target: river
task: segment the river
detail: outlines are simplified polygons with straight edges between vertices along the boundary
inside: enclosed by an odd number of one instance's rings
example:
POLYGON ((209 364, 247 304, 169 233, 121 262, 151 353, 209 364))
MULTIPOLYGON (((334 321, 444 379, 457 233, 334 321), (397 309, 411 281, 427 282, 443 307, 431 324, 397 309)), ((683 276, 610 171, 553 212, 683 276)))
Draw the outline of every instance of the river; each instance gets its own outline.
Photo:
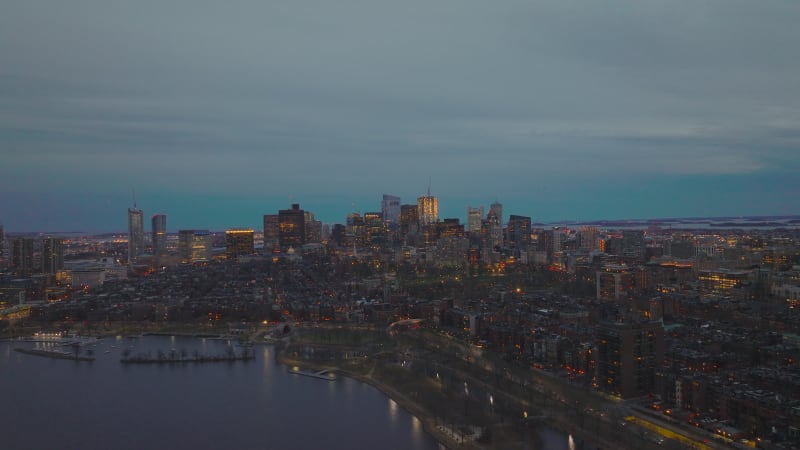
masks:
MULTIPOLYGON (((373 387, 345 377, 332 382, 292 374, 276 362, 272 346, 255 346, 255 361, 149 365, 119 363, 122 353, 127 348, 133 353, 183 351, 192 356, 195 351, 210 355, 225 354, 228 341, 196 338, 151 336, 136 338, 107 338, 97 341, 92 348, 96 361, 87 362, 53 359, 14 352, 13 347, 46 348, 51 344, 0 342, 0 448, 17 450, 54 448, 67 449, 264 449, 437 449, 437 442, 423 430, 421 422, 373 387)), ((541 435, 547 449, 566 450, 570 447, 567 436, 546 429, 541 435)))

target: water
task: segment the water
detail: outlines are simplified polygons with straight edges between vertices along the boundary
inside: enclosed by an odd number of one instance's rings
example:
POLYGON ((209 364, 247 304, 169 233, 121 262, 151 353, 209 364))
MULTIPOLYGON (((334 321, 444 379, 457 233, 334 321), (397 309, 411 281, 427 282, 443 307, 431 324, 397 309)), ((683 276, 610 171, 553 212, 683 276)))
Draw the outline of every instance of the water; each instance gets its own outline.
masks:
MULTIPOLYGON (((44 358, 13 352, 15 346, 44 348, 46 344, 0 342, 0 448, 17 449, 178 449, 325 449, 330 450, 358 448, 405 449, 437 449, 437 443, 423 430, 421 422, 373 387, 344 377, 332 382, 291 374, 275 361, 272 346, 255 346, 256 361, 227 363, 143 365, 134 364, 124 365, 119 362, 123 349, 130 348, 134 352, 185 350, 190 356, 195 350, 208 354, 223 354, 228 344, 224 341, 189 338, 145 337, 137 339, 106 339, 98 341, 93 350, 97 359, 93 363, 44 358)), ((548 442, 545 448, 568 449, 567 437, 558 433, 550 433, 543 436, 548 442)))

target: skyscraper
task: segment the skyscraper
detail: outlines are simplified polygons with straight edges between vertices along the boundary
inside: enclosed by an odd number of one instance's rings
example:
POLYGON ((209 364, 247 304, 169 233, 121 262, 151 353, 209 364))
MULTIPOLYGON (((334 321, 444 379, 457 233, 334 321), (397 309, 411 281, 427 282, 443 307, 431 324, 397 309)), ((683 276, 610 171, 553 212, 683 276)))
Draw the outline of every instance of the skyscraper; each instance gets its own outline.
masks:
POLYGON ((152 225, 152 233, 153 255, 163 255, 166 251, 166 224, 167 216, 163 214, 154 214, 151 219, 152 225))
POLYGON ((418 205, 401 205, 400 232, 401 236, 404 238, 411 234, 415 234, 418 230, 419 219, 418 212, 418 205))
POLYGON ((280 248, 284 251, 291 247, 298 249, 305 243, 305 214, 298 204, 292 204, 291 209, 279 210, 278 218, 279 226, 279 235, 278 237, 280 248))
POLYGON ((360 247, 364 245, 365 239, 365 235, 364 218, 357 212, 349 213, 346 219, 346 232, 348 237, 352 240, 351 243, 353 246, 360 247))
POLYGON ((193 263, 206 261, 210 259, 211 255, 211 236, 208 230, 191 230, 179 230, 178 234, 179 240, 179 253, 182 263, 193 263))
POLYGON ((47 274, 55 274, 64 269, 63 239, 57 238, 47 238, 42 240, 42 248, 41 259, 42 273, 47 274))
POLYGON ((305 243, 317 243, 321 242, 322 238, 322 225, 321 221, 315 219, 315 213, 308 211, 304 211, 304 219, 305 243))
POLYGON ((243 255, 250 255, 254 253, 254 229, 235 228, 237 229, 232 229, 226 230, 226 256, 231 260, 243 255))
POLYGON ((492 207, 487 215, 486 224, 486 229, 489 247, 495 249, 501 249, 503 246, 503 232, 501 215, 498 215, 498 210, 493 207, 497 204, 493 204, 492 207))
POLYGON ((137 209, 135 202, 133 207, 128 209, 128 263, 131 264, 143 253, 144 245, 143 210, 137 209))
POLYGON ((400 197, 386 194, 383 194, 381 206, 381 210, 383 218, 388 224, 390 228, 394 230, 399 226, 401 209, 400 201, 400 197))
POLYGON ((438 198, 430 195, 430 191, 428 194, 423 196, 418 197, 417 206, 419 223, 420 227, 435 224, 438 220, 439 209, 438 206, 438 198))
POLYGON ((279 233, 280 229, 279 224, 279 216, 276 214, 267 214, 263 216, 263 231, 264 253, 267 254, 271 253, 279 245, 279 233))
POLYGON ((599 228, 592 226, 582 226, 579 231, 579 247, 584 250, 591 251, 599 249, 599 228))
POLYGON ((5 250, 5 237, 4 233, 3 226, 4 225, 0 224, 0 270, 4 269, 6 267, 5 250))
POLYGON ((12 241, 12 266, 14 269, 16 275, 20 277, 29 277, 33 272, 33 264, 34 240, 30 238, 17 238, 12 241))
POLYGON ((378 212, 365 212, 363 217, 365 230, 365 240, 370 245, 381 245, 386 241, 387 229, 387 224, 382 214, 378 212))
POLYGON ((470 207, 467 208, 467 231, 470 233, 480 233, 481 229, 481 222, 483 219, 484 212, 484 208, 485 207, 481 206, 476 208, 470 207))
POLYGON ((493 213, 497 218, 499 222, 500 229, 504 228, 503 215, 503 205, 496 201, 490 205, 490 209, 489 213, 491 214, 493 213))
POLYGON ((530 237, 531 229, 531 218, 526 216, 511 215, 508 223, 507 230, 509 245, 519 249, 527 249, 527 248, 531 241, 530 237))

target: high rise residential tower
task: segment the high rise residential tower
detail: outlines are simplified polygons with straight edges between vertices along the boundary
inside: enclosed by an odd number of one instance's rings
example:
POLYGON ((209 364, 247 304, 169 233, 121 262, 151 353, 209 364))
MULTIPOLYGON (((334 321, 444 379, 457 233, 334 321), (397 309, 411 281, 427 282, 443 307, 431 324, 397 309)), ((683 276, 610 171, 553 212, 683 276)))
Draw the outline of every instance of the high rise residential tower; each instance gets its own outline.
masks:
POLYGON ((12 241, 12 256, 11 261, 15 274, 20 277, 28 277, 32 275, 33 271, 34 240, 30 238, 17 238, 12 241))
POLYGON ((47 238, 42 240, 42 248, 41 259, 42 273, 47 274, 55 274, 64 269, 64 262, 63 239, 57 238, 47 238))

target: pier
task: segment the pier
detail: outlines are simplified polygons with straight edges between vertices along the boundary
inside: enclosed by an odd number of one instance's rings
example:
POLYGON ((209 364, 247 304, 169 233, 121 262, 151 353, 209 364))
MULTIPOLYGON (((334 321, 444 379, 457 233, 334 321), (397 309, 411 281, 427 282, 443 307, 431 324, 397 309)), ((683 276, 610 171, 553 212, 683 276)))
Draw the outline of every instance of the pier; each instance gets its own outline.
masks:
POLYGON ((225 354, 215 355, 194 354, 190 356, 184 353, 173 352, 167 353, 159 351, 154 358, 151 354, 125 355, 119 361, 124 364, 173 364, 196 363, 226 362, 245 361, 250 361, 255 359, 255 355, 251 348, 246 348, 242 353, 236 353, 232 351, 225 354))
POLYGON ((57 359, 62 359, 78 361, 88 361, 90 362, 96 359, 92 356, 81 356, 71 352, 55 350, 25 349, 27 348, 14 348, 14 351, 20 352, 20 353, 57 359))
POLYGON ((336 374, 328 370, 312 371, 314 370, 303 370, 296 366, 289 369, 290 373, 330 381, 336 380, 336 374))

